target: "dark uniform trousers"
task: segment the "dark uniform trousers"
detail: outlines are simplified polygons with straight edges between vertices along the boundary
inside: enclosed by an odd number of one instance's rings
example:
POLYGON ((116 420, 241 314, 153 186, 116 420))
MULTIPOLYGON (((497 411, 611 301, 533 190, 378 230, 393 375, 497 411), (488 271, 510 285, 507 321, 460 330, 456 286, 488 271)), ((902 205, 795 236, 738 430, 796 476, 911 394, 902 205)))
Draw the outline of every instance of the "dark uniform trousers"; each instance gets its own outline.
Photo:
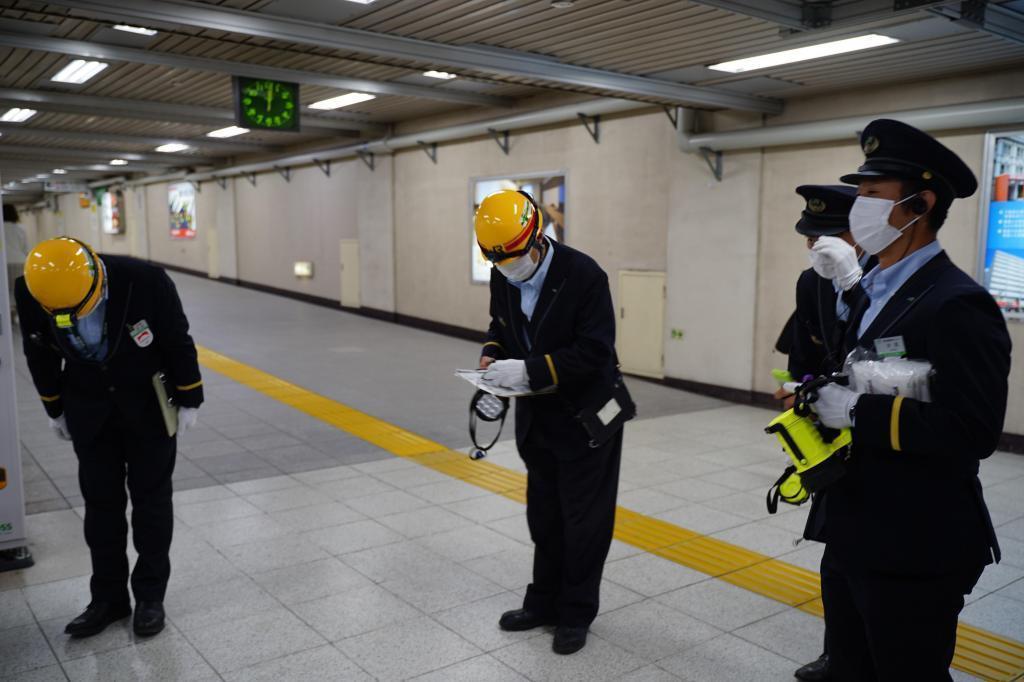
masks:
POLYGON ((163 601, 171 570, 169 556, 173 528, 172 479, 176 456, 176 439, 159 431, 141 434, 123 429, 124 416, 115 413, 93 437, 75 439, 74 448, 79 461, 79 483, 85 503, 84 534, 91 553, 93 574, 90 585, 94 601, 128 603, 129 566, 126 554, 128 527, 125 515, 128 498, 125 487, 130 491, 132 507, 131 520, 132 536, 138 559, 131 574, 132 591, 137 601, 163 601))
POLYGON ((1001 556, 978 478, 979 462, 995 451, 1002 429, 1006 406, 1011 345, 1004 318, 991 296, 940 252, 913 274, 892 297, 858 339, 858 327, 869 302, 864 296, 852 310, 846 345, 873 348, 875 339, 899 337, 910 360, 927 360, 933 367, 930 402, 888 395, 864 395, 857 401, 852 451, 845 476, 820 493, 809 515, 805 537, 827 543, 821 570, 828 650, 835 680, 949 680, 959 613, 985 566, 1001 556))
POLYGON ((491 279, 490 326, 482 354, 499 359, 524 359, 532 390, 556 387, 553 394, 516 399, 516 434, 518 450, 527 467, 527 520, 535 547, 533 579, 523 604, 566 626, 588 626, 598 613, 601 573, 612 540, 622 442, 622 430, 595 449, 590 446, 587 434, 573 415, 584 409, 599 409, 608 402, 619 374, 614 350, 615 318, 606 274, 590 257, 566 246, 552 242, 553 255, 532 318, 522 315, 520 293, 495 268, 491 279))
POLYGON ((79 464, 79 483, 85 503, 84 533, 92 557, 91 593, 94 602, 128 603, 129 568, 126 554, 128 525, 125 515, 129 492, 132 504, 131 526, 134 544, 139 556, 129 581, 136 601, 163 601, 170 572, 169 552, 172 536, 172 478, 176 455, 176 438, 168 436, 151 378, 159 372, 165 374, 167 392, 180 407, 198 407, 204 399, 196 352, 175 286, 162 269, 128 257, 103 255, 109 285, 105 315, 107 356, 99 359, 83 359, 72 339, 73 330, 61 329, 30 295, 22 277, 15 286, 26 358, 33 381, 49 417, 65 416, 79 464))
POLYGON ((599 590, 603 568, 613 535, 623 432, 619 431, 610 441, 575 458, 565 459, 549 449, 528 439, 519 449, 528 470, 527 499, 527 521, 535 548, 532 583, 528 587, 524 604, 525 609, 545 614, 566 626, 587 626, 595 619, 599 608, 599 590))

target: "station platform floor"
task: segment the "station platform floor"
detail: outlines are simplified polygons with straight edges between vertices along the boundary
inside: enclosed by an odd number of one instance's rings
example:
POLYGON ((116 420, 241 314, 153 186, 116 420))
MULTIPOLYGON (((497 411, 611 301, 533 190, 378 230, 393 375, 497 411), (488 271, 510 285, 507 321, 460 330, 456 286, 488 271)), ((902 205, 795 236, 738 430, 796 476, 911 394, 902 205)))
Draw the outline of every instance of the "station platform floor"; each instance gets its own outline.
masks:
MULTIPOLYGON (((165 632, 149 640, 135 638, 126 619, 91 639, 69 640, 62 627, 88 604, 89 557, 81 529, 82 506, 73 451, 50 432, 19 352, 18 395, 29 538, 37 566, 0 575, 0 679, 43 680, 632 680, 790 680, 795 669, 819 655, 823 631, 817 572, 822 546, 798 541, 808 509, 785 506, 773 517, 765 511, 764 494, 784 467, 785 457, 763 431, 773 412, 714 400, 639 380, 629 380, 641 417, 626 426, 616 534, 602 584, 602 607, 585 650, 567 658, 552 654, 550 630, 507 634, 496 625, 502 611, 518 607, 530 576, 532 550, 524 514, 524 469, 510 440, 503 440, 483 462, 468 459, 467 406, 472 389, 451 375, 454 368, 474 366, 479 349, 475 344, 194 277, 174 274, 201 353, 206 393, 198 428, 181 436, 175 479, 175 533, 165 632)), ((1024 673, 1024 456, 997 453, 982 464, 981 477, 1003 551, 1003 563, 987 568, 962 615, 954 679, 1012 679, 1024 673)))

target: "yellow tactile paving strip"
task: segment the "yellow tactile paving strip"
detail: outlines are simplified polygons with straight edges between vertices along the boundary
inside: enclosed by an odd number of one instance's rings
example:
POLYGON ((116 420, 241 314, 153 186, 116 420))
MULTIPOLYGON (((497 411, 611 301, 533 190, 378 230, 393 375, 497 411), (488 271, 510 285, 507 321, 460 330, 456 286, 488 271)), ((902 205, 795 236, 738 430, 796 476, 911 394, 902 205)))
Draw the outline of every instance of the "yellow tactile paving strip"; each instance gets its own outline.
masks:
MULTIPOLYGON (((199 358, 202 365, 252 389, 369 442, 396 455, 410 459, 424 466, 525 504, 526 476, 486 461, 472 461, 465 455, 347 406, 205 348, 199 348, 199 358)), ((638 548, 817 616, 823 616, 819 574, 723 541, 706 536, 619 506, 616 517, 615 538, 638 548)), ((1015 680, 1024 678, 1024 644, 960 622, 953 666, 957 669, 986 680, 1015 680)))

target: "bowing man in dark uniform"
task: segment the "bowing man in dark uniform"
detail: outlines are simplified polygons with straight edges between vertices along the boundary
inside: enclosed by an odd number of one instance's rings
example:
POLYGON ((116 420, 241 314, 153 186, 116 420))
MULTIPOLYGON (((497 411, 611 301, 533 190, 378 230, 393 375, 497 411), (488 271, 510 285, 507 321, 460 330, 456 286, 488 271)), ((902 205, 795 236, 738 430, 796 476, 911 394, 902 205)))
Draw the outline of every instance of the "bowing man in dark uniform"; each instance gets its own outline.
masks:
POLYGON ((853 449, 846 476, 824 491, 827 512, 818 539, 827 543, 821 569, 828 647, 835 680, 951 680, 948 669, 954 654, 958 614, 986 565, 999 560, 999 550, 978 477, 979 462, 995 450, 1002 430, 1006 406, 1011 345, 1004 318, 990 294, 951 262, 936 239, 953 199, 972 196, 978 185, 972 172, 957 155, 925 133, 898 121, 879 119, 866 126, 860 141, 867 159, 858 171, 841 179, 858 187, 858 197, 849 216, 854 240, 880 262, 859 282, 865 295, 851 312, 847 344, 931 363, 930 400, 904 396, 861 394, 833 383, 822 390, 814 407, 824 425, 836 428, 853 426, 853 449))
POLYGON ((490 325, 480 364, 488 369, 484 379, 500 386, 536 391, 555 388, 550 394, 516 399, 516 437, 518 449, 528 469, 527 518, 535 549, 533 577, 521 609, 504 613, 499 622, 504 630, 526 630, 547 624, 556 625, 553 650, 568 655, 585 646, 588 627, 598 613, 600 580, 612 537, 622 442, 622 429, 595 445, 574 415, 585 409, 598 409, 608 404, 619 375, 614 347, 615 319, 607 276, 589 256, 545 238, 539 208, 527 194, 506 189, 486 197, 475 216, 476 236, 483 252, 495 264, 490 281, 490 325))
POLYGON ((92 560, 91 601, 85 612, 68 624, 65 631, 76 638, 97 634, 111 623, 132 614, 128 590, 129 570, 127 555, 126 488, 132 499, 132 535, 139 557, 129 578, 136 603, 133 627, 138 635, 155 635, 164 628, 163 601, 170 573, 169 551, 173 528, 171 479, 176 457, 176 437, 170 434, 153 380, 161 372, 166 378, 166 392, 177 406, 177 425, 179 432, 195 425, 203 394, 196 352, 175 286, 163 270, 128 257, 97 255, 87 244, 63 237, 38 244, 28 256, 24 276, 16 282, 16 298, 28 367, 54 430, 63 440, 71 440, 79 462, 79 481, 85 504, 84 529, 92 560))

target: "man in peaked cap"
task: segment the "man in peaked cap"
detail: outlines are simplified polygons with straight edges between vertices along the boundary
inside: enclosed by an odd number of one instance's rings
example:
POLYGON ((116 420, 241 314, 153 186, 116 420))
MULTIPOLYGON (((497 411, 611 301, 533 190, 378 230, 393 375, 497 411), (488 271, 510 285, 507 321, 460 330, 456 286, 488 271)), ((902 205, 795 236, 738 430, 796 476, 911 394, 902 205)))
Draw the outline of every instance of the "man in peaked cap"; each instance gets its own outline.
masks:
POLYGON ((956 154, 925 133, 899 121, 879 119, 866 126, 860 142, 867 159, 857 172, 841 177, 842 182, 858 185, 858 196, 850 212, 850 229, 858 245, 879 260, 860 282, 864 294, 851 311, 845 345, 930 363, 930 396, 867 394, 833 383, 823 388, 813 406, 825 426, 853 428, 853 448, 846 475, 824 491, 825 514, 813 539, 827 543, 820 570, 832 679, 869 680, 950 680, 958 615, 986 565, 999 560, 1000 552, 978 478, 979 462, 995 450, 1002 430, 1007 398, 1011 346, 1004 318, 990 294, 951 262, 937 240, 952 201, 972 195, 978 186, 973 173, 956 154))
MULTIPOLYGON (((806 202, 795 231, 805 237, 812 267, 802 272, 796 285, 796 309, 790 331, 791 338, 787 369, 795 381, 828 374, 840 369, 843 361, 843 338, 850 300, 861 291, 856 285, 859 276, 850 276, 851 271, 860 272, 862 267, 873 267, 874 259, 856 247, 849 230, 849 212, 856 198, 857 189, 846 185, 801 185, 795 190, 806 202), (840 262, 846 264, 844 270, 832 264, 840 262)), ((795 671, 795 677, 806 682, 817 682, 829 679, 829 658, 827 652, 795 671)), ((785 397, 787 408, 792 406, 792 396, 785 397)), ((818 496, 814 495, 812 506, 818 505, 818 496)), ((815 535, 812 528, 808 535, 815 535)))

